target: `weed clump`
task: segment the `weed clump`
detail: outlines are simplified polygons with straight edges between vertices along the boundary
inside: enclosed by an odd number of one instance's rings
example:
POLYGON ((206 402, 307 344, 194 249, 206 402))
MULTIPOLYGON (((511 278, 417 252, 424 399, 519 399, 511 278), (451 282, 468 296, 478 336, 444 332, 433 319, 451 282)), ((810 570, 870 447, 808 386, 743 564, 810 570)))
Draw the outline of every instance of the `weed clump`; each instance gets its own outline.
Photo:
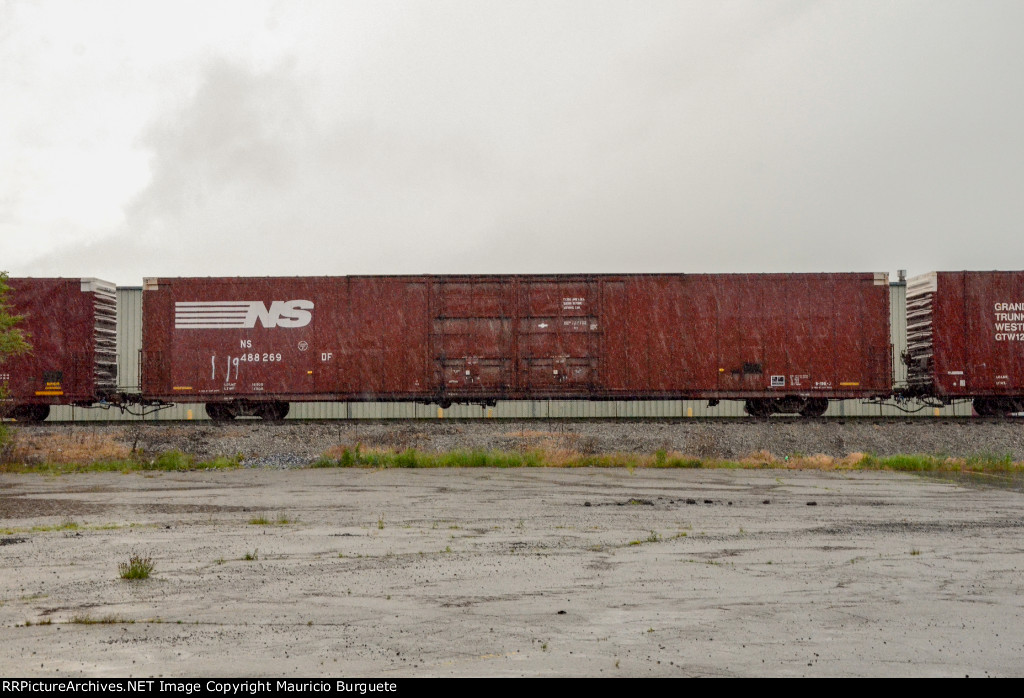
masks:
MULTIPOLYGON (((6 462, 10 459, 13 448, 13 440, 6 426, 0 421, 0 462, 6 462)), ((4 417, 2 409, 0 410, 0 418, 4 417)))
POLYGON ((656 543, 661 541, 662 539, 661 535, 656 532, 652 530, 649 534, 645 539, 640 539, 628 542, 628 546, 637 546, 641 545, 645 543, 656 543))
POLYGON ((297 520, 288 518, 284 513, 279 513, 276 519, 271 519, 265 514, 260 514, 250 519, 248 523, 251 525, 287 525, 295 522, 297 520))
POLYGON ((136 554, 131 556, 128 562, 119 563, 119 574, 121 579, 131 580, 148 579, 155 566, 150 558, 141 556, 136 554))
POLYGON ((87 614, 73 616, 69 621, 73 624, 81 624, 85 625, 100 624, 135 624, 134 620, 112 614, 96 618, 87 614))
POLYGON ((964 469, 971 471, 1010 470, 1014 469, 1013 457, 1009 454, 1002 454, 982 453, 967 458, 964 463, 964 469))

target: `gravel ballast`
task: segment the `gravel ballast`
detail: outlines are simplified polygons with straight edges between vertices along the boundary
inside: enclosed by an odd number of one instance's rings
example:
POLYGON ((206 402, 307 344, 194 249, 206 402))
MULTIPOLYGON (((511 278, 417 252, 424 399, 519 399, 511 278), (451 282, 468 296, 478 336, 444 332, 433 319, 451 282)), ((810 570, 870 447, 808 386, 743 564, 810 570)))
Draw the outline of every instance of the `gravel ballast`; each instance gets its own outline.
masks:
POLYGON ((104 439, 151 454, 176 449, 200 459, 241 456, 247 466, 293 467, 306 465, 336 446, 403 450, 411 448, 427 452, 470 451, 525 451, 533 449, 576 452, 584 455, 618 453, 649 454, 662 450, 708 459, 738 459, 766 451, 779 460, 787 456, 822 454, 840 459, 854 453, 869 453, 880 457, 902 454, 923 454, 964 458, 981 455, 1009 456, 1014 460, 1024 460, 1024 422, 1018 419, 991 420, 965 419, 725 420, 593 420, 351 421, 266 423, 255 419, 225 423, 94 424, 50 423, 32 426, 20 425, 10 430, 23 445, 45 444, 50 435, 66 440, 104 439))

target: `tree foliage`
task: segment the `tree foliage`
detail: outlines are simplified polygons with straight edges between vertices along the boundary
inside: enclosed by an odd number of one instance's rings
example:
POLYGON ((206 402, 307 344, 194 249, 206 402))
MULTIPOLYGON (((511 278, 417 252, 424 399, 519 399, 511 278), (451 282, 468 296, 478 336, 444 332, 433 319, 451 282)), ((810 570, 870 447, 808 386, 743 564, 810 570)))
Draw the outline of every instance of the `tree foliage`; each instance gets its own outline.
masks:
MULTIPOLYGON (((8 274, 0 271, 0 369, 9 358, 29 352, 31 347, 24 332, 15 326, 23 320, 23 316, 16 315, 10 300, 10 287, 8 283, 8 274)), ((4 417, 12 405, 7 401, 8 393, 6 381, 2 381, 0 385, 0 418, 4 417)), ((10 441, 5 428, 0 423, 0 452, 10 441)))
POLYGON ((31 349, 24 332, 16 326, 23 320, 23 316, 16 315, 10 300, 10 289, 7 272, 0 272, 0 366, 9 358, 26 353, 31 349))

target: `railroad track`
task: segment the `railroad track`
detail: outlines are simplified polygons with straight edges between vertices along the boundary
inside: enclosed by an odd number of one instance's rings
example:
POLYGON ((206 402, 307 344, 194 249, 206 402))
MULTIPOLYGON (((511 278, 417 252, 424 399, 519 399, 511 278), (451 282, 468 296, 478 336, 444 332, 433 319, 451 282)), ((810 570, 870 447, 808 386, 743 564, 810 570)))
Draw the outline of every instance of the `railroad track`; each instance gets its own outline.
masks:
POLYGON ((273 427, 282 425, 371 424, 441 425, 446 424, 516 424, 523 423, 549 426, 587 424, 703 424, 708 425, 807 424, 912 424, 939 423, 973 425, 1016 424, 1024 426, 1024 416, 995 417, 943 415, 927 416, 839 416, 801 417, 797 415, 775 415, 769 418, 755 417, 599 417, 465 418, 339 418, 292 419, 269 421, 255 417, 241 418, 226 422, 203 419, 198 420, 178 419, 144 420, 62 420, 50 419, 41 423, 6 421, 7 425, 21 429, 44 429, 51 425, 104 426, 143 426, 178 425, 211 426, 226 428, 239 425, 273 427))

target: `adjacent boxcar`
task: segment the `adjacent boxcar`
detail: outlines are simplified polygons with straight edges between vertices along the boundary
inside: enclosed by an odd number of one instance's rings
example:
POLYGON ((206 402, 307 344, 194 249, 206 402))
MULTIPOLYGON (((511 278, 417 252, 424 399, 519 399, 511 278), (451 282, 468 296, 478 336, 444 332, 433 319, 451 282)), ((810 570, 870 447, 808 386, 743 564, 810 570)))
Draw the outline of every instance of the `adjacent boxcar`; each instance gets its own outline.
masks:
POLYGON ((960 272, 933 272, 910 279, 908 283, 907 306, 908 328, 908 381, 912 394, 936 397, 947 404, 956 399, 973 399, 974 409, 979 415, 1002 415, 1024 411, 1024 271, 960 272))
POLYGON ((205 403, 210 416, 218 420, 246 414, 281 419, 292 401, 357 400, 492 404, 498 399, 743 399, 751 415, 777 412, 824 413, 830 398, 883 397, 891 393, 892 375, 889 330, 889 288, 886 274, 865 274, 406 276, 278 278, 186 278, 146 280, 143 295, 142 393, 150 400, 205 403))
POLYGON ((6 383, 9 390, 8 406, 10 416, 23 421, 41 421, 47 417, 51 405, 89 405, 106 399, 116 392, 117 376, 116 337, 116 293, 114 284, 94 279, 36 278, 12 278, 10 300, 15 313, 25 317, 18 327, 25 332, 32 349, 29 354, 12 358, 0 365, 0 383, 6 383))

